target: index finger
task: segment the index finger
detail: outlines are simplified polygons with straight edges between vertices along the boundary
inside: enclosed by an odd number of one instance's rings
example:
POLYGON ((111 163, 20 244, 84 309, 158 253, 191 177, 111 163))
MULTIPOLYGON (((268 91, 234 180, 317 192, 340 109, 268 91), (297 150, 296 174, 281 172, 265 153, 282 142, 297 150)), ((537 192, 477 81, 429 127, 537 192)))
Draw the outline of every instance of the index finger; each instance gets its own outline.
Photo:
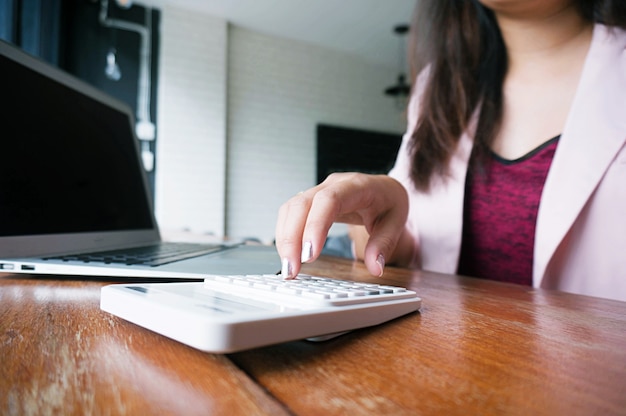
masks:
POLYGON ((281 272, 284 277, 293 277, 299 273, 302 248, 302 235, 310 207, 310 201, 302 191, 295 196, 291 198, 280 207, 275 233, 276 237, 276 246, 282 262, 282 268, 281 272))

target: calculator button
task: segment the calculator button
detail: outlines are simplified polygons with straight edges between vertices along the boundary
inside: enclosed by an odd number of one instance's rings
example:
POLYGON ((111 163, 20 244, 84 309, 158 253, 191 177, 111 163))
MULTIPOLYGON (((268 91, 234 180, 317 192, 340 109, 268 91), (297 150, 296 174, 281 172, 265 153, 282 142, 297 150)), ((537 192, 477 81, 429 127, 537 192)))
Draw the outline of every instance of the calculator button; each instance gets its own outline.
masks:
POLYGON ((386 285, 382 285, 300 274, 294 279, 285 280, 279 275, 260 275, 212 275, 206 277, 204 287, 209 290, 225 292, 233 295, 253 298, 262 301, 269 301, 281 304, 299 305, 337 306, 415 297, 415 293, 404 288, 386 285))

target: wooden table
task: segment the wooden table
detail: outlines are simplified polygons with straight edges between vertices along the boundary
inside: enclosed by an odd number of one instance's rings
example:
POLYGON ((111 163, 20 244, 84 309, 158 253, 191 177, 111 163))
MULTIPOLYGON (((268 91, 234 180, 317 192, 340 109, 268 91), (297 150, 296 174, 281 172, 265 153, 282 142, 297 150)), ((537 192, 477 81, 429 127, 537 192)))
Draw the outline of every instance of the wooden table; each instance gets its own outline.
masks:
MULTIPOLYGON (((228 355, 206 354, 99 311, 99 289, 109 281, 49 279, 12 275, 0 275, 0 415, 50 414, 319 415, 511 414, 554 415, 626 414, 626 303, 447 275, 387 268, 384 281, 415 289, 423 299, 422 311, 380 326, 357 331, 324 343, 294 342, 228 355)), ((306 267, 307 272, 373 282, 361 263, 327 258, 306 267)))

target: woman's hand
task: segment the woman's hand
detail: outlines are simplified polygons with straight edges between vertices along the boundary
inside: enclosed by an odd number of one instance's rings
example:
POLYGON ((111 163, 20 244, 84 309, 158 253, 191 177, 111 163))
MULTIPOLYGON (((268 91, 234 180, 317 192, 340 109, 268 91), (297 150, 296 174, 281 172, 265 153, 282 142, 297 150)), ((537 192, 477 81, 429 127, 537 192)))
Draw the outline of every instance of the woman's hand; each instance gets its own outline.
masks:
POLYGON ((408 196, 403 186, 395 180, 385 175, 371 175, 356 173, 337 173, 331 175, 321 184, 295 196, 281 206, 276 227, 276 245, 283 264, 282 273, 286 278, 293 277, 299 273, 301 263, 310 262, 316 259, 320 254, 331 226, 335 222, 364 226, 364 232, 359 233, 366 242, 359 244, 363 247, 361 255, 366 266, 373 275, 382 276, 385 262, 393 260, 397 244, 404 231, 408 213, 408 196))

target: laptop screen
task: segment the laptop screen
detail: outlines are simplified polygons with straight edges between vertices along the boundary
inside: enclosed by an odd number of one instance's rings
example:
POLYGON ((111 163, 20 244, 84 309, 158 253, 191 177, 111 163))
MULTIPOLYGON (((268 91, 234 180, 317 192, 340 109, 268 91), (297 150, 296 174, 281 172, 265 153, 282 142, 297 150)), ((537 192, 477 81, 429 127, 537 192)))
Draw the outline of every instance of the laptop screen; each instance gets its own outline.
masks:
POLYGON ((40 73, 46 71, 46 66, 39 64, 38 72, 0 54, 0 82, 2 86, 2 160, 0 164, 0 237, 15 236, 150 229, 154 227, 145 179, 137 152, 137 145, 133 133, 132 118, 127 109, 77 81, 67 82, 60 76, 49 77, 40 73))

